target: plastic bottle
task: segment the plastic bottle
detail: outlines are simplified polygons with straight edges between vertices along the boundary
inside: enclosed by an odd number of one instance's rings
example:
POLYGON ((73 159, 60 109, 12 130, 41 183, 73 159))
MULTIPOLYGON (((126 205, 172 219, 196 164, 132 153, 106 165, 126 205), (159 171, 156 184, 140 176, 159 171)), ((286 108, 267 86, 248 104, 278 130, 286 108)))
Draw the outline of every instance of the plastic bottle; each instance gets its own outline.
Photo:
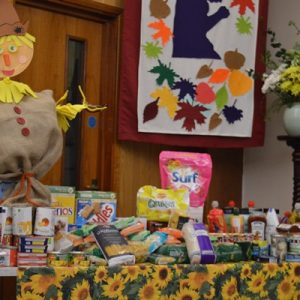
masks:
POLYGON ((224 213, 224 217, 227 228, 227 232, 231 232, 231 225, 230 223, 231 217, 233 214, 233 210, 236 205, 235 201, 231 200, 229 201, 227 206, 223 208, 224 213))
POLYGON ((243 221, 244 225, 244 231, 242 231, 247 233, 248 231, 248 219, 250 214, 249 212, 249 208, 241 208, 240 211, 240 215, 243 216, 244 222, 243 221))
POLYGON ((223 233, 227 232, 226 223, 225 224, 224 214, 223 210, 219 208, 219 202, 217 201, 212 201, 212 208, 209 212, 207 218, 208 224, 208 228, 209 232, 214 233, 223 232, 223 233))
POLYGON ((254 235, 254 239, 259 240, 263 240, 265 239, 266 221, 266 217, 262 210, 253 209, 248 219, 248 225, 249 233, 251 233, 254 235))
POLYGON ((277 233, 277 231, 276 229, 279 224, 279 222, 278 217, 274 208, 269 208, 267 213, 266 216, 267 225, 266 226, 266 239, 270 245, 271 243, 271 237, 272 235, 277 233))
POLYGON ((241 216, 238 208, 234 208, 233 212, 233 216, 232 214, 230 222, 231 226, 231 232, 234 233, 243 233, 244 231, 244 218, 242 214, 241 216))

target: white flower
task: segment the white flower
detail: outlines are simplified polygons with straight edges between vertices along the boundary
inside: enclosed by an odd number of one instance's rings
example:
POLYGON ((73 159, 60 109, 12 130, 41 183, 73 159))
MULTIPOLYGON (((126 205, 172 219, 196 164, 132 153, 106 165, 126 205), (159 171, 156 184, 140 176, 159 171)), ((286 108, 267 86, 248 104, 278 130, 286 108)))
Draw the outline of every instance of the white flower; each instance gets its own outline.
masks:
POLYGON ((280 80, 282 72, 287 68, 287 65, 285 64, 281 64, 276 70, 272 70, 270 74, 266 74, 266 73, 263 75, 264 83, 261 90, 262 90, 262 93, 266 94, 267 92, 275 90, 277 85, 280 80))

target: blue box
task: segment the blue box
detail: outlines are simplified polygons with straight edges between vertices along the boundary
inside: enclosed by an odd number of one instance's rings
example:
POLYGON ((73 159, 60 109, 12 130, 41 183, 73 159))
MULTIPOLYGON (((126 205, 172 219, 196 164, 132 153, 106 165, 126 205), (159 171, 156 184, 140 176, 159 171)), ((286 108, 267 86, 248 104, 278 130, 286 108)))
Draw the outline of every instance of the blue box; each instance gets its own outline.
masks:
POLYGON ((76 225, 83 225, 87 223, 108 223, 112 222, 116 220, 116 203, 117 205, 116 193, 112 192, 90 191, 77 191, 76 194, 76 225))

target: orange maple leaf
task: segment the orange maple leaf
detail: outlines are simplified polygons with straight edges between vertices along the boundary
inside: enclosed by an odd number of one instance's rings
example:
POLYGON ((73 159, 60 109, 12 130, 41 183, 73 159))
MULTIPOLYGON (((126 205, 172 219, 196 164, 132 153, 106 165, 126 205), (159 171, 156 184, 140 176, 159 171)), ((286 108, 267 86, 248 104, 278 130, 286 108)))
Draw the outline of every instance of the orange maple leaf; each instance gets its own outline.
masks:
POLYGON ((164 46, 169 42, 173 35, 171 29, 166 25, 162 19, 159 20, 159 21, 151 23, 148 24, 148 27, 157 30, 157 32, 151 36, 156 40, 160 38, 161 38, 162 44, 164 46))
POLYGON ((255 5, 252 0, 233 0, 230 5, 230 7, 237 6, 239 6, 239 13, 240 15, 244 15, 246 11, 247 7, 248 8, 254 13, 255 13, 255 5))

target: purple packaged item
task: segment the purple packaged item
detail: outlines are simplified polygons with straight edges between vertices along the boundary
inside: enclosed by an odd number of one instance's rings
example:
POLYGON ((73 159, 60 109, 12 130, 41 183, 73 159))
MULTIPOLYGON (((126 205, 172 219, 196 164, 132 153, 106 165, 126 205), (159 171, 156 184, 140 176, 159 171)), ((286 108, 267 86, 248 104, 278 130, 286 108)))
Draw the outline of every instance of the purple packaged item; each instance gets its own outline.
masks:
POLYGON ((185 223, 182 230, 191 264, 213 264, 216 260, 216 256, 213 249, 208 233, 204 224, 198 223, 185 223))

